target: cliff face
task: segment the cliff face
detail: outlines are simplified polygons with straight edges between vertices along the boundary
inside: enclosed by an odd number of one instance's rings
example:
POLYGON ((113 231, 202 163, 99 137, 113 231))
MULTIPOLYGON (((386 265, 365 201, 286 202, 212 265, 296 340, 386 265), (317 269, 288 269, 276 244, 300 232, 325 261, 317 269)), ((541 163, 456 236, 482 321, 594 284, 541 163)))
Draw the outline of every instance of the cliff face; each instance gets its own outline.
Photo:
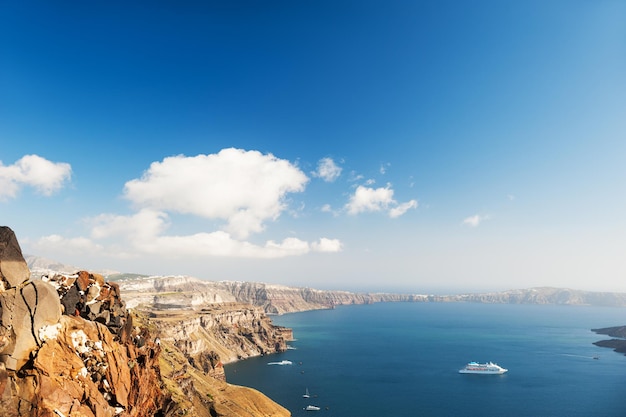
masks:
POLYGON ((201 308, 206 305, 237 302, 236 297, 225 289, 217 285, 213 285, 195 278, 178 276, 171 277, 146 277, 135 279, 119 281, 120 287, 129 308, 134 308, 140 306, 159 309, 201 308))
POLYGON ((535 288, 514 290, 501 292, 458 295, 452 296, 446 296, 446 301, 462 301, 488 303, 531 304, 579 305, 589 305, 619 307, 626 306, 626 294, 622 293, 594 292, 568 289, 564 288, 542 287, 535 288))
POLYGON ((195 311, 183 310, 170 310, 160 311, 152 309, 142 311, 149 321, 156 334, 164 341, 169 341, 188 358, 192 364, 205 362, 199 355, 208 353, 213 357, 218 357, 219 363, 226 363, 250 357, 286 351, 287 347, 286 342, 292 338, 291 330, 274 325, 261 309, 245 304, 234 303, 214 306, 195 311))
POLYGON ((199 309, 205 306, 231 302, 246 303, 260 308, 268 314, 282 314, 292 312, 332 308, 339 305, 366 304, 377 302, 406 301, 428 301, 428 296, 419 295, 372 293, 353 293, 345 291, 328 291, 252 282, 205 281, 189 277, 146 277, 119 281, 120 288, 129 306, 140 308, 161 309, 199 309))
POLYGON ((262 311, 249 305, 229 304, 201 310, 174 310, 160 311, 152 309, 138 312, 138 318, 143 323, 148 323, 151 332, 158 337, 159 344, 164 353, 160 357, 160 367, 166 390, 170 393, 177 410, 184 410, 187 415, 202 417, 207 416, 242 416, 249 417, 264 416, 289 417, 290 412, 254 389, 231 385, 226 382, 223 364, 238 359, 284 351, 288 340, 292 337, 291 330, 274 326, 262 311))
POLYGON ((150 277, 119 281, 120 287, 130 305, 164 309, 171 308, 183 308, 194 309, 225 302, 235 302, 246 303, 259 307, 269 314, 282 314, 292 312, 332 308, 339 305, 362 304, 381 302, 458 302, 528 304, 587 305, 606 306, 626 306, 626 293, 605 293, 546 287, 514 290, 498 292, 451 295, 400 294, 388 293, 356 293, 345 291, 330 291, 251 282, 222 282, 205 281, 188 277, 150 277))

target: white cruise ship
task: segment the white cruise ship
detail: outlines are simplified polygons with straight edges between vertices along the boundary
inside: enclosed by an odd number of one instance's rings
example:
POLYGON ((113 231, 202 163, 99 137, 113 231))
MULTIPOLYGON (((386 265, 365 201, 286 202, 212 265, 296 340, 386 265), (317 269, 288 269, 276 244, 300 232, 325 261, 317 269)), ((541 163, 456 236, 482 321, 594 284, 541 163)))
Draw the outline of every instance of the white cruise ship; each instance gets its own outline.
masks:
POLYGON ((459 370, 459 373, 476 374, 502 374, 508 371, 507 369, 503 368, 496 364, 491 362, 486 363, 482 364, 475 362, 469 362, 463 369, 459 370))

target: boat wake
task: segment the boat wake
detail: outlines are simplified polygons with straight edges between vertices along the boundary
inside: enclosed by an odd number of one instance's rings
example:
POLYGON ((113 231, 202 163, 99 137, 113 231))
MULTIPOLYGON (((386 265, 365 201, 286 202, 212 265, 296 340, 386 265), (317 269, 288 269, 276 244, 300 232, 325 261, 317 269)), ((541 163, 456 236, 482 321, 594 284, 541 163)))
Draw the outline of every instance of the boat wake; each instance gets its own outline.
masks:
POLYGON ((572 354, 563 353, 561 354, 562 356, 575 357, 589 359, 597 359, 600 357, 596 356, 588 356, 584 355, 572 354))
POLYGON ((291 365, 294 363, 291 361, 287 360, 283 360, 279 362, 270 362, 266 365, 291 365))

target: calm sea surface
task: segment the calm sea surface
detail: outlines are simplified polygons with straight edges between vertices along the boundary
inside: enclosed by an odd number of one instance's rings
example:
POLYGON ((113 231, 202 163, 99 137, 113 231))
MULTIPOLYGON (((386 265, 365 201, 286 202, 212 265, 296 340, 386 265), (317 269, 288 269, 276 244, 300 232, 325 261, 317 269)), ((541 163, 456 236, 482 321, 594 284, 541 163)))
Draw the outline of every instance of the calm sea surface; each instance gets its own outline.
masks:
POLYGON ((274 323, 293 328, 296 341, 289 343, 293 348, 285 353, 246 360, 225 366, 229 383, 254 387, 290 410, 293 416, 355 417, 414 416, 612 416, 626 416, 626 357, 609 349, 596 347, 591 343, 606 337, 593 333, 589 329, 626 324, 626 309, 585 307, 448 303, 382 303, 291 314, 272 318, 274 323), (510 370, 505 375, 464 375, 456 372, 471 360, 482 362, 493 361, 510 370), (316 412, 302 410, 310 404, 322 407, 316 412), (267 365, 282 360, 292 361, 294 365, 267 365), (308 400, 302 397, 308 387, 311 396, 308 400))

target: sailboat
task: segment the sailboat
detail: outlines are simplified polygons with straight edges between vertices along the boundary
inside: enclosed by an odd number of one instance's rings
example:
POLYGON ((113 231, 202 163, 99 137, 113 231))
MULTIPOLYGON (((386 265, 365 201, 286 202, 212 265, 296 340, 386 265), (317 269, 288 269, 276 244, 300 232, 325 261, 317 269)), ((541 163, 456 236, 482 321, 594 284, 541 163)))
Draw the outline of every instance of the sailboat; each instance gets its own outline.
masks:
POLYGON ((303 393, 303 398, 310 398, 310 396, 308 388, 307 387, 304 395, 303 393))

